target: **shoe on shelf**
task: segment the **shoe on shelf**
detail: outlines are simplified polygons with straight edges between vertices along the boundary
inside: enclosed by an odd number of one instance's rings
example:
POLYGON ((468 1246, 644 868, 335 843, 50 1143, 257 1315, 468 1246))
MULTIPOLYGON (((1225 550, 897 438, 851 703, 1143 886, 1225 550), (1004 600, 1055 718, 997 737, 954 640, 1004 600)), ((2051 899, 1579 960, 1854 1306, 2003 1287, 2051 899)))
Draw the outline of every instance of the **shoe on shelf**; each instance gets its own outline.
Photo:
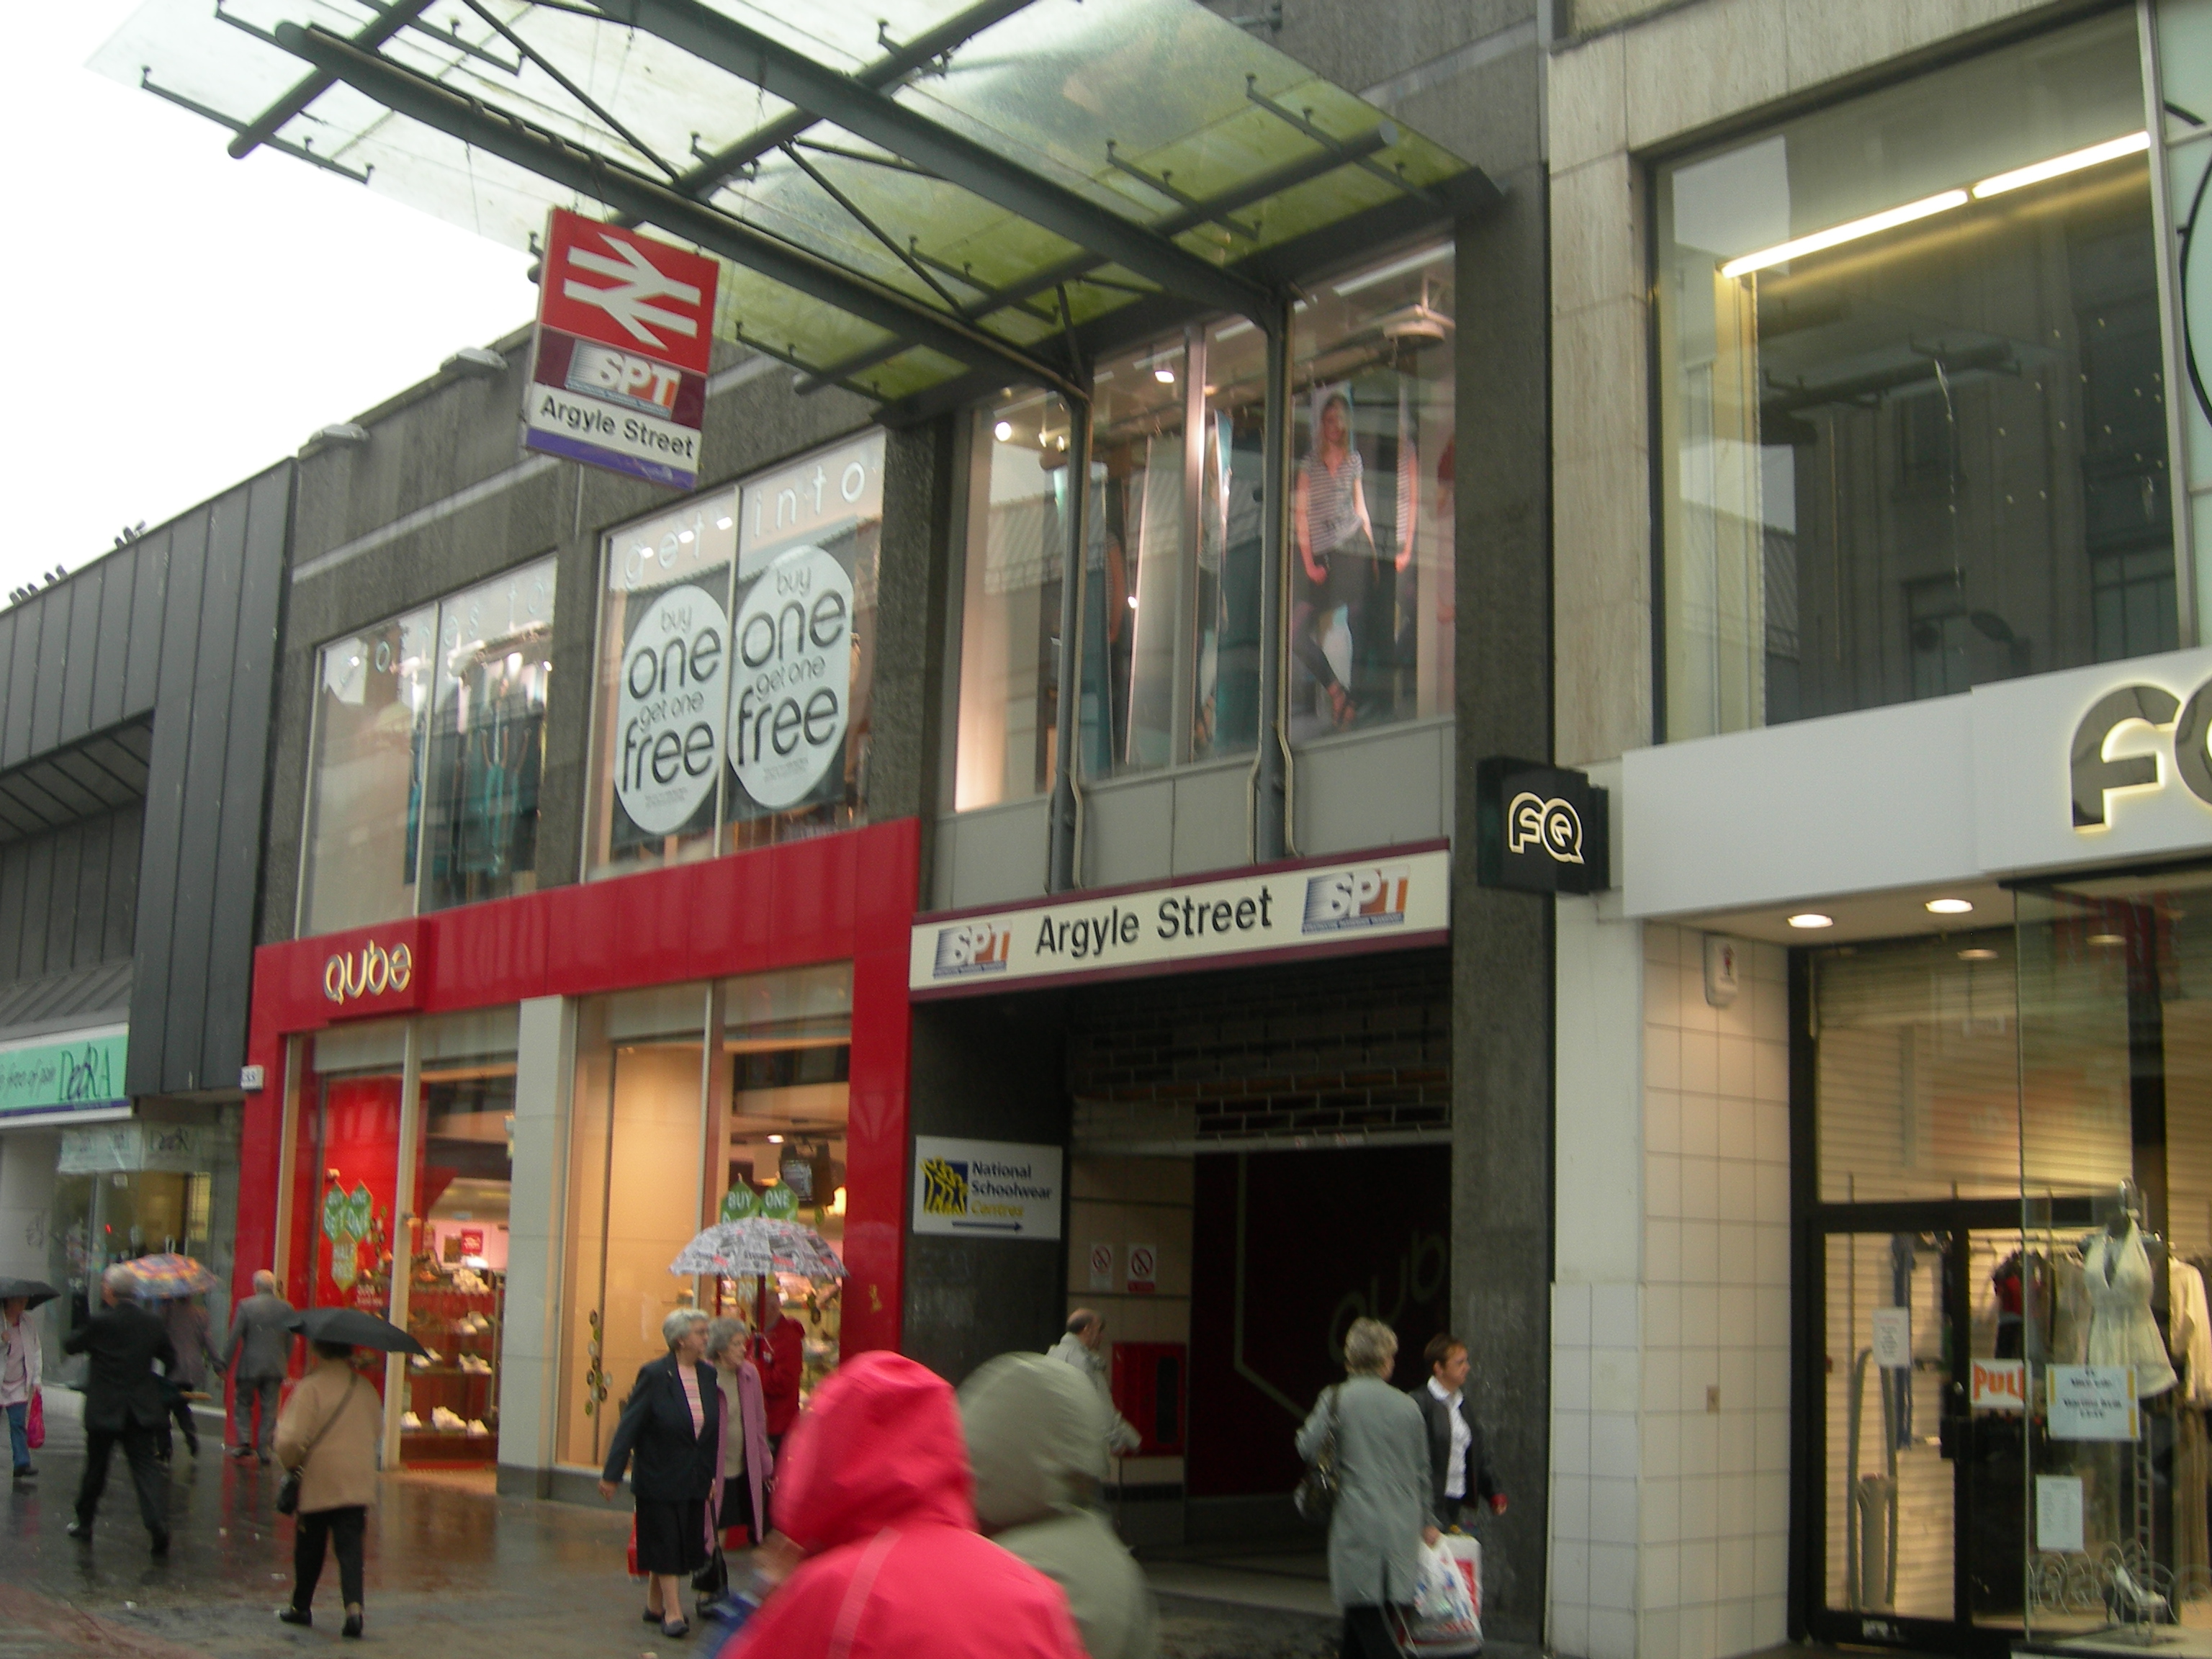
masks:
POLYGON ((313 1620, 311 1609, 289 1606, 278 1610, 276 1616, 279 1620, 287 1624, 304 1627, 311 1627, 313 1620))
POLYGON ((413 1431, 420 1431, 423 1425, 420 1418, 413 1410, 404 1412, 401 1422, 402 1430, 413 1431))

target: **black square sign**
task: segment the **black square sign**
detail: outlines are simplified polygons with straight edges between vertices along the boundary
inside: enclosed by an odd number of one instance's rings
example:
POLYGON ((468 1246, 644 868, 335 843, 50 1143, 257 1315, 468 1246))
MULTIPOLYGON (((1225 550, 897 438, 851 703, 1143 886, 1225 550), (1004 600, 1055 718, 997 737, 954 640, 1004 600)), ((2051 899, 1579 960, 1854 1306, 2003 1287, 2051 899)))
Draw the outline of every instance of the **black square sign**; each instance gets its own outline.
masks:
POLYGON ((1607 792, 1592 785, 1585 774, 1507 757, 1493 757, 1477 763, 1477 870, 1479 884, 1533 892, 1586 895, 1610 889, 1607 792))

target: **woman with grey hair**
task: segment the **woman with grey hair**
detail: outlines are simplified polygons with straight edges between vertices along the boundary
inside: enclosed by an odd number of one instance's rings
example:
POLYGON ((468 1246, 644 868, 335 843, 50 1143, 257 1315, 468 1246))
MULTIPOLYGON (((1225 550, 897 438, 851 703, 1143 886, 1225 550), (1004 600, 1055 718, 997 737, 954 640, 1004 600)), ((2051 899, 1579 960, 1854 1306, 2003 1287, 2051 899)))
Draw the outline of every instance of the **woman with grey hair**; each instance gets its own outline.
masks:
POLYGON ((1424 1547, 1438 1537, 1429 1514, 1431 1479, 1427 1430, 1419 1406, 1390 1382, 1398 1344, 1395 1331, 1379 1321, 1363 1317, 1352 1322, 1344 1345, 1346 1381, 1327 1390, 1296 1437, 1297 1450, 1310 1464, 1334 1433, 1336 1494, 1329 1527, 1328 1560, 1332 1598, 1345 1613, 1340 1648, 1345 1659, 1396 1659, 1399 1650, 1390 1628, 1389 1608, 1410 1615, 1424 1547))
POLYGON ((750 1329, 744 1319, 725 1316, 714 1319, 708 1328, 705 1358, 714 1366, 723 1401, 723 1430, 714 1527, 719 1534, 740 1527, 746 1528, 752 1544, 760 1542, 767 1532, 766 1489, 772 1472, 765 1428, 765 1402, 759 1370, 746 1356, 750 1329))
POLYGON ((690 1633, 680 1601, 683 1579, 705 1565, 708 1556, 708 1502, 715 1481, 721 1449, 723 1402, 713 1368, 702 1362, 709 1321, 696 1307, 678 1307, 661 1322, 668 1354, 641 1367, 613 1435, 599 1486, 602 1498, 612 1501, 632 1456, 638 1570, 648 1579, 644 1621, 659 1625, 665 1636, 678 1638, 690 1633))

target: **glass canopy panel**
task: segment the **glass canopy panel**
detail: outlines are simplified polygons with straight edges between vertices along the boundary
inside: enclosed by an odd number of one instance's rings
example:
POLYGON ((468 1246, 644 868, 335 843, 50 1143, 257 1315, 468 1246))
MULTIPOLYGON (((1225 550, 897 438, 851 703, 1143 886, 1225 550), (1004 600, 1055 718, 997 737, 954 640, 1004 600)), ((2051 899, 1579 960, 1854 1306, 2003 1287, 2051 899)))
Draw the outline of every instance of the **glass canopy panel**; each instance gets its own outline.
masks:
MULTIPOLYGON (((898 295, 1040 358, 1057 359, 1065 333, 1158 291, 1157 283, 824 120, 799 127, 791 105, 641 27, 529 0, 434 0, 374 48, 386 62, 685 195, 898 295)), ((891 87, 897 104, 1067 191, 1106 216, 1148 228, 1212 264, 1226 265, 1371 206, 1469 171, 1459 160, 1190 0, 1034 0, 891 87), (1366 145, 1364 162, 1334 151, 1334 142, 1366 145)), ((509 246, 527 246, 555 204, 598 214, 601 204, 338 84, 281 125, 276 145, 509 246)), ((389 20, 390 5, 352 0, 149 0, 93 58, 94 68, 173 100, 235 130, 258 118, 311 71, 274 40, 279 24, 315 25, 347 40, 389 20)), ((717 331, 814 367, 845 366, 847 380, 887 399, 957 379, 971 367, 935 349, 905 348, 878 322, 726 262, 717 331)), ((897 49, 969 10, 963 0, 788 0, 778 6, 716 0, 710 9, 838 73, 869 76, 897 49)))

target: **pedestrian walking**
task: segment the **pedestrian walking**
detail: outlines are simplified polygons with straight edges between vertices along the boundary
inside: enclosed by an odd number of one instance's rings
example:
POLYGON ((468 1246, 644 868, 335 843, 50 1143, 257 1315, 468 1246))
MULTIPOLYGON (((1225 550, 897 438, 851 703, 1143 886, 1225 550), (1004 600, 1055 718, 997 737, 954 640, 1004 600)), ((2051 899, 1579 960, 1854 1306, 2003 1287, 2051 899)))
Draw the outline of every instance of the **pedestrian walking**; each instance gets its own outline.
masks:
POLYGON ((1461 1525, 1464 1515, 1486 1504, 1496 1513, 1504 1513, 1508 1502, 1487 1465, 1485 1438, 1464 1395, 1470 1364, 1467 1345, 1448 1333, 1432 1337, 1423 1351, 1431 1375, 1410 1392, 1426 1424, 1430 1458, 1432 1518, 1437 1528, 1447 1529, 1461 1525))
POLYGON ((804 1329, 784 1313, 779 1297, 772 1294, 768 1299, 762 1328, 751 1341, 751 1357, 761 1378, 765 1405, 766 1425, 771 1455, 780 1455, 781 1444, 799 1413, 804 1372, 804 1329))
POLYGON ((1353 1321, 1344 1344, 1346 1381, 1327 1390, 1295 1437, 1298 1455, 1311 1464, 1334 1435, 1335 1496, 1329 1526, 1328 1555, 1332 1598, 1343 1613, 1342 1659, 1398 1659, 1399 1649, 1389 1623, 1391 1609, 1410 1617, 1424 1549, 1441 1534, 1431 1522, 1431 1482, 1427 1427, 1419 1407, 1389 1382, 1398 1342, 1389 1325, 1364 1317, 1353 1321))
POLYGON ((723 1659, 785 1659, 834 1653, 852 1659, 1083 1659, 1065 1595, 1050 1579, 978 1534, 970 1473, 953 1391, 943 1379, 905 1356, 874 1350, 847 1360, 816 1392, 811 1409, 799 1419, 777 1467, 777 1529, 803 1559, 723 1650, 723 1659))
POLYGON ((1092 1310, 1078 1309, 1069 1316, 1065 1332, 1047 1355, 1076 1369, 1091 1382, 1106 1412, 1109 1424, 1106 1443, 1109 1450, 1116 1455, 1131 1455, 1139 1448, 1140 1437, 1114 1407, 1103 1350, 1104 1318, 1092 1310))
POLYGON ((14 1296, 0 1305, 0 1405, 7 1415, 13 1457, 11 1479, 18 1484, 35 1479, 35 1471, 30 1459, 29 1415, 33 1402, 40 1397, 42 1376, 42 1350, 35 1323, 27 1317, 27 1298, 14 1296))
POLYGON ((762 1381, 757 1369, 746 1356, 749 1329, 743 1319, 724 1317, 713 1320, 708 1328, 705 1358, 714 1366, 722 1401, 722 1442, 714 1525, 718 1534, 743 1526, 755 1544, 764 1539, 768 1528, 767 1490, 772 1472, 762 1381))
POLYGON ((680 1599, 684 1579, 706 1565, 708 1504, 720 1467, 723 1399, 714 1369, 703 1361, 710 1321, 696 1307, 673 1310, 662 1322, 668 1354, 643 1366, 622 1409, 599 1485, 601 1497, 611 1501, 634 1456, 631 1486, 635 1500, 637 1569, 648 1579, 644 1622, 659 1624, 667 1638, 690 1634, 680 1599))
POLYGON ((1098 1486, 1106 1473, 1107 1417, 1088 1381, 1065 1364, 1034 1352, 1003 1355, 986 1364, 963 1382, 957 1395, 975 1484, 975 1505, 981 1530, 995 1543, 1042 1571, 1062 1589, 1089 1659, 1154 1659, 1158 1650, 1156 1607, 1140 1567, 1094 1506, 1098 1486))
POLYGON ((345 1614, 341 1636, 359 1638, 364 1625, 363 1547, 367 1509, 376 1498, 378 1442, 382 1423, 380 1397, 354 1366, 350 1345, 314 1340, 310 1344, 316 1363, 291 1394, 276 1422, 274 1442, 276 1459, 286 1471, 300 1476, 295 1534, 295 1583, 290 1603, 277 1613, 282 1621, 303 1627, 312 1626, 312 1602, 328 1547, 335 1546, 345 1614))
MULTIPOLYGON (((210 1338, 209 1314, 197 1296, 167 1299, 161 1305, 161 1316, 177 1358, 161 1385, 165 1411, 181 1431, 189 1452, 197 1462, 199 1452, 198 1436, 188 1394, 204 1392, 210 1363, 220 1370, 223 1363, 210 1338)), ((170 1455, 168 1419, 163 1424, 161 1455, 166 1462, 170 1455)))
POLYGON ((293 1343, 292 1305, 277 1293, 276 1275, 264 1269, 253 1274, 254 1294, 240 1304, 234 1312, 222 1362, 234 1379, 232 1417, 234 1455, 242 1459, 258 1454, 263 1465, 270 1464, 281 1385, 288 1367, 293 1343), (258 1409, 258 1439, 253 1413, 258 1409))
POLYGON ((83 1410, 86 1462, 68 1536, 88 1543, 114 1448, 121 1444, 130 1467, 141 1516, 156 1557, 167 1555, 171 1540, 166 1517, 167 1484, 157 1460, 158 1434, 167 1418, 155 1365, 173 1366, 174 1351, 162 1323, 136 1302, 138 1281, 128 1266, 118 1263, 107 1267, 101 1279, 102 1310, 64 1339, 64 1353, 89 1355, 83 1410))

